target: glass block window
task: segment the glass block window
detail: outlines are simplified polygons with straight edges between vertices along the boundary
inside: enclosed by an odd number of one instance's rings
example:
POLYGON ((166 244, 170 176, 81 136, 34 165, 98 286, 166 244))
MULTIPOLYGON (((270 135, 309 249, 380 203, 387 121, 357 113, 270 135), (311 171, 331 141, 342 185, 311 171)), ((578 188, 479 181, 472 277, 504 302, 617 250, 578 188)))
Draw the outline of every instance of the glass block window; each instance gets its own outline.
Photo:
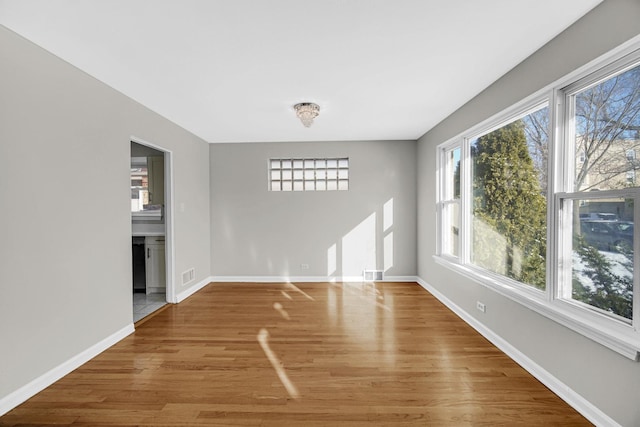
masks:
POLYGON ((313 158, 309 159, 297 158, 289 159, 269 159, 269 187, 270 191, 321 191, 348 190, 349 186, 349 158, 313 158))

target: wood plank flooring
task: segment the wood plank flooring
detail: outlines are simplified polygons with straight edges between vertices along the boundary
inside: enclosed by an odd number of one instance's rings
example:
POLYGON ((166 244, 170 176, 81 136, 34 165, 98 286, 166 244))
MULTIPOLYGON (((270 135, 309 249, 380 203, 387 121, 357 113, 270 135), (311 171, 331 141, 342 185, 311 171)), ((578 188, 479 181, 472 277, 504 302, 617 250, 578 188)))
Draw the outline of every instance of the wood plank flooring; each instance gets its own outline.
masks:
POLYGON ((536 425, 582 426, 590 423, 415 283, 342 284, 338 283, 254 284, 241 283, 218 283, 209 285, 179 305, 173 305, 137 326, 136 332, 1 418, 0 426, 34 425, 141 426, 395 426, 536 425))

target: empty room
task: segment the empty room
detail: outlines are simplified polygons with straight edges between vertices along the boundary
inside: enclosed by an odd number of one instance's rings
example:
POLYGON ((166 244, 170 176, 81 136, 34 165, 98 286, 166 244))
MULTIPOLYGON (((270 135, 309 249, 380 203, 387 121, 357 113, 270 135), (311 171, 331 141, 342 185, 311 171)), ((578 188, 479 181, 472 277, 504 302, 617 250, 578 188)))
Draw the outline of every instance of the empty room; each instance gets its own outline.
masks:
POLYGON ((308 2, 288 0, 0 0, 0 426, 50 425, 125 426, 452 426, 473 425, 640 426, 640 279, 640 241, 633 225, 640 209, 640 0, 503 1, 359 0, 308 2))

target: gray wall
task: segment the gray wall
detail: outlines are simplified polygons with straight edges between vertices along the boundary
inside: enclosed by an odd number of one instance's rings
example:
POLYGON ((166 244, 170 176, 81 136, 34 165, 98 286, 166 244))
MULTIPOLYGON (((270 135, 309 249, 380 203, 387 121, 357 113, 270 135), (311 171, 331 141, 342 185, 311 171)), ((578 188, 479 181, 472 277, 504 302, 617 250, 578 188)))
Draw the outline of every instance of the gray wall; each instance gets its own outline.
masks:
POLYGON ((180 272, 195 266, 198 281, 208 277, 210 270, 210 234, 208 146, 205 142, 6 29, 0 26, 0 198, 0 347, 0 399, 102 340, 132 323, 131 223, 130 212, 130 137, 135 136, 174 152, 176 204, 185 204, 184 213, 176 208, 175 223, 176 283, 181 284, 180 272))
POLYGON ((365 141, 357 142, 215 144, 210 145, 211 177, 212 275, 217 276, 324 277, 361 276, 364 268, 384 269, 386 257, 387 276, 416 276, 416 208, 415 141, 365 141), (348 191, 308 192, 268 192, 268 158, 315 157, 339 157, 348 156, 350 160, 350 186, 348 191), (384 205, 393 203, 393 208, 384 213, 384 205), (301 270, 301 264, 309 264, 309 270, 301 270))
POLYGON ((472 126, 520 100, 640 33, 640 3, 636 0, 607 0, 590 13, 421 138, 418 144, 418 275, 463 309, 483 323, 527 356, 624 426, 640 425, 640 365, 517 304, 476 283, 445 268, 434 262, 436 235, 435 221, 436 183, 436 146, 472 126), (483 301, 487 307, 486 315, 475 310, 476 299, 483 301))

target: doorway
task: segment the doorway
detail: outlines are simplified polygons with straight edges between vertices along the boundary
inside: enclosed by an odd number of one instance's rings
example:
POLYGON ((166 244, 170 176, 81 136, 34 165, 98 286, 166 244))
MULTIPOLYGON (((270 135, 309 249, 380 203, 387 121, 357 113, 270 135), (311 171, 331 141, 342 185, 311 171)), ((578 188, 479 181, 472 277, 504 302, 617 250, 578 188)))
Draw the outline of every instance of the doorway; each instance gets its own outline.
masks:
POLYGON ((131 221, 132 263, 133 323, 141 320, 175 299, 173 279, 172 198, 172 161, 171 152, 139 139, 131 139, 131 221))

